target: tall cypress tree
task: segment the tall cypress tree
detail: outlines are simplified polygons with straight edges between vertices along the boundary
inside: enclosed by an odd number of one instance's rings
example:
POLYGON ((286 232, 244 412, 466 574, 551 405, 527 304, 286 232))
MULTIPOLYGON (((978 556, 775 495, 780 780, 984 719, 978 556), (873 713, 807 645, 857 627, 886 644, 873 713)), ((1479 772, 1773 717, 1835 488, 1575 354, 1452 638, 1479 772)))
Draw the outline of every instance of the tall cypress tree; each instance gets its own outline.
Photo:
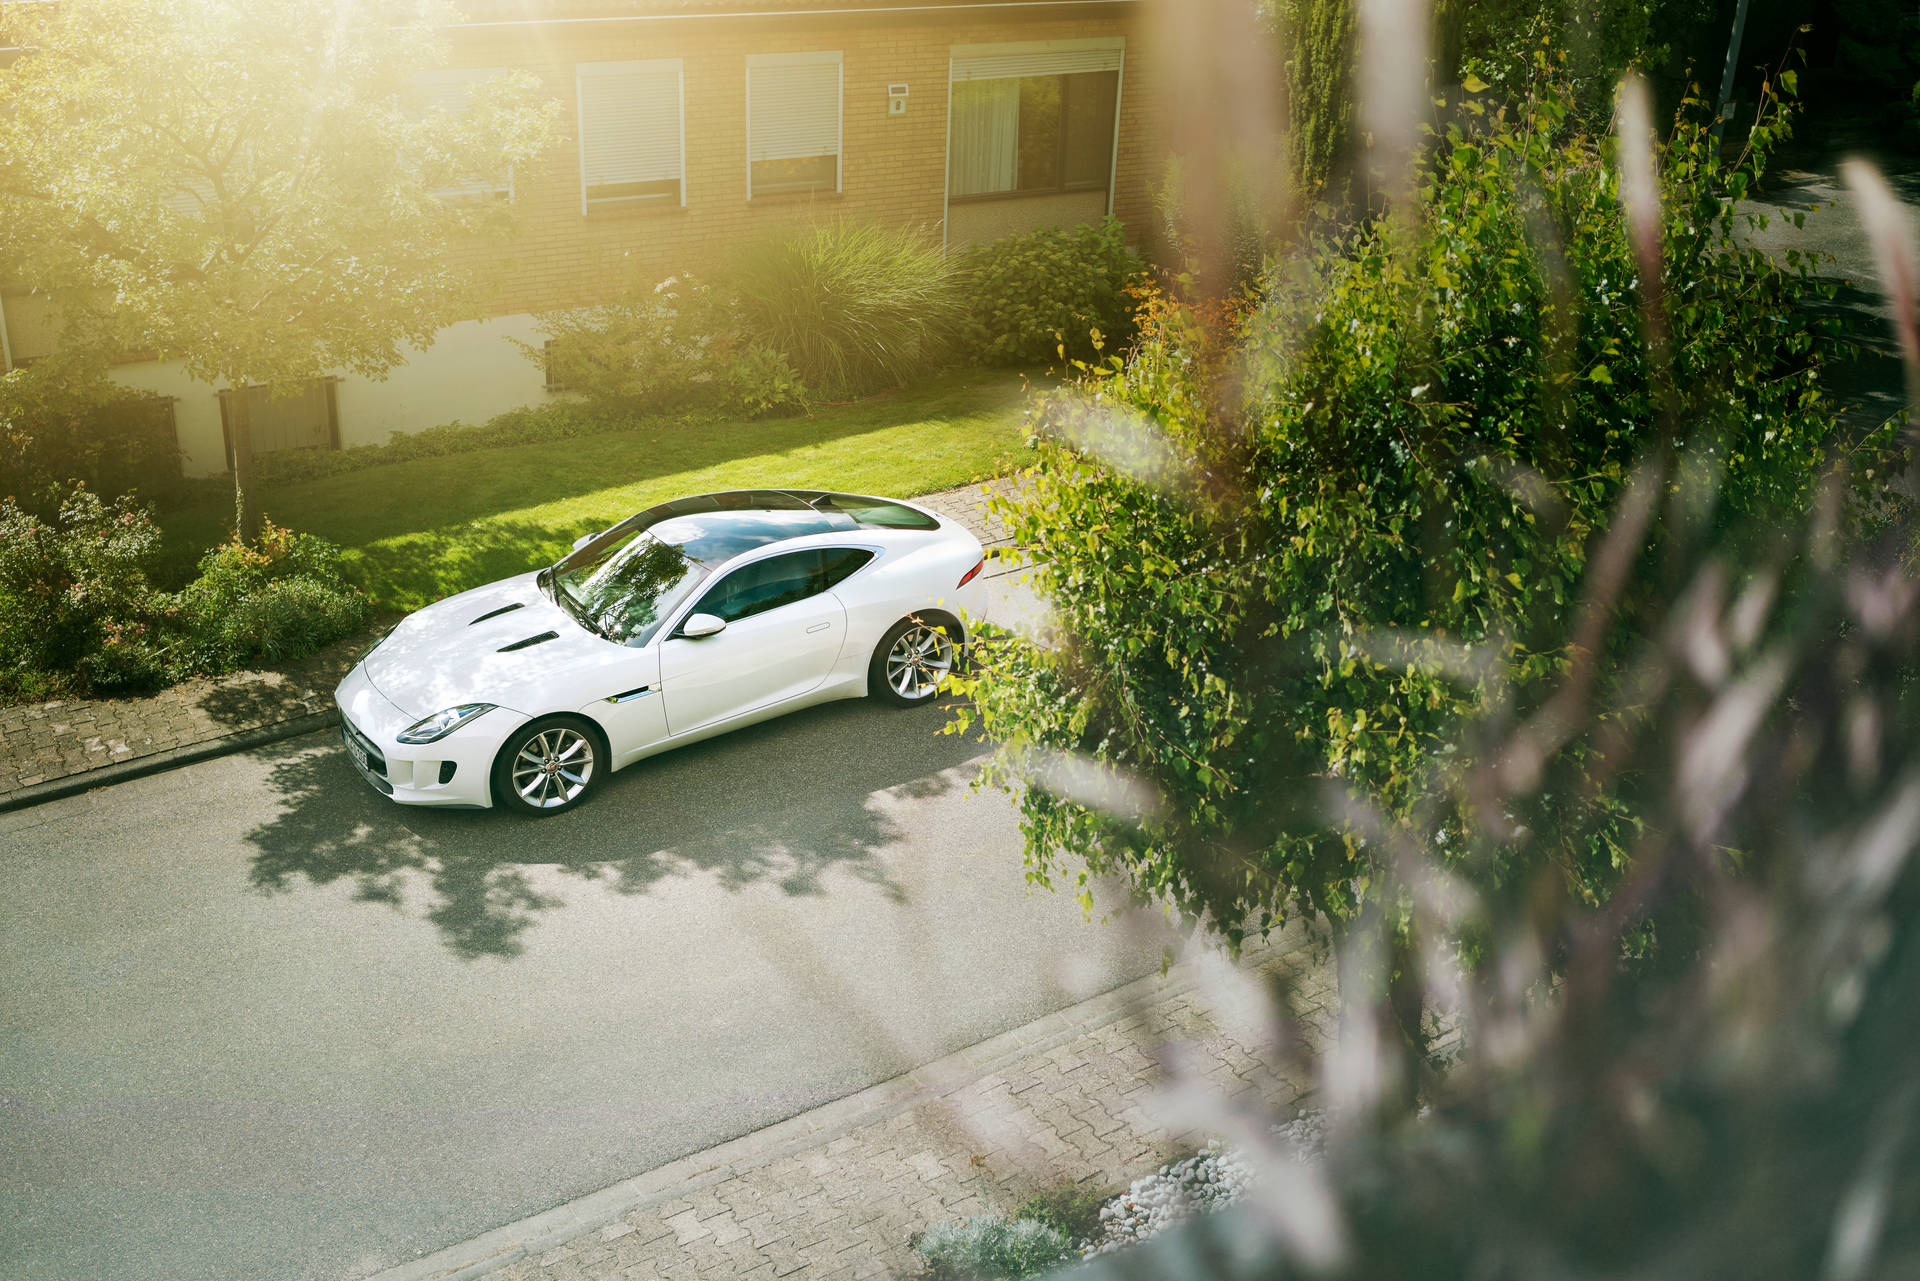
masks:
POLYGON ((1285 15, 1289 47, 1288 73, 1291 157, 1302 189, 1311 192, 1324 188, 1347 155, 1352 143, 1354 111, 1354 76, 1357 51, 1357 15, 1354 0, 1288 0, 1285 15))

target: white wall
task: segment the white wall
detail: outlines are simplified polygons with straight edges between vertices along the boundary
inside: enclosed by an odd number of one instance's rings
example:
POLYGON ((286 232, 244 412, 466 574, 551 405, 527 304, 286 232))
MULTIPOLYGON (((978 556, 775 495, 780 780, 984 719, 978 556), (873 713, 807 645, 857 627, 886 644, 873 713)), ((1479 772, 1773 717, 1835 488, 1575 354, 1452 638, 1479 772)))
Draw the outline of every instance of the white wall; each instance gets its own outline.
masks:
MULTIPOLYGON (((383 381, 343 374, 336 391, 341 447, 386 443, 393 434, 456 421, 478 426, 504 410, 547 402, 543 373, 510 339, 517 338, 537 346, 541 337, 530 314, 458 323, 443 330, 432 347, 415 353, 383 381)), ((215 474, 226 468, 218 394, 211 385, 188 379, 177 362, 142 362, 115 367, 112 378, 128 387, 175 397, 175 418, 187 476, 215 474)))

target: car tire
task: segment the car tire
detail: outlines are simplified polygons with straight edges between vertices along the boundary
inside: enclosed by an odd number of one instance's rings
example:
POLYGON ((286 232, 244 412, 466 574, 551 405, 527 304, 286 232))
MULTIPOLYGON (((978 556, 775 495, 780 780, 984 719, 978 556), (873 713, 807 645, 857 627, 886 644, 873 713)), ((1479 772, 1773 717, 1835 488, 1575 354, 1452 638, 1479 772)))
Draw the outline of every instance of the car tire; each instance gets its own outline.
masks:
POLYGON ((608 769, 608 752, 603 737, 588 723, 575 717, 548 717, 527 723, 507 739, 493 765, 493 791, 498 807, 529 817, 550 817, 577 808, 598 786, 608 769))
POLYGON ((933 614, 903 618, 885 634, 875 650, 869 666, 869 694, 896 707, 922 706, 936 698, 948 677, 962 670, 963 636, 958 624, 947 617, 933 614))

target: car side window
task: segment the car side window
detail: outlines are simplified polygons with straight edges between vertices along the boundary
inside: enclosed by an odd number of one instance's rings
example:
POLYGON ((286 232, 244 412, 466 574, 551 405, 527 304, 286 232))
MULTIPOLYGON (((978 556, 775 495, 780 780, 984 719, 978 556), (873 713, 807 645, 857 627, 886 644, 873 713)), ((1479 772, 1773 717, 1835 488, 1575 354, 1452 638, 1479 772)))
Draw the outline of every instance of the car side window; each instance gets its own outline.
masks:
POLYGON ((857 548, 828 548, 822 550, 823 564, 823 582, 821 590, 827 590, 836 586, 870 562, 874 556, 873 551, 857 548))
POLYGON ((707 592, 692 612, 712 614, 730 623, 806 599, 824 590, 820 550, 810 549, 767 558, 738 568, 707 592))

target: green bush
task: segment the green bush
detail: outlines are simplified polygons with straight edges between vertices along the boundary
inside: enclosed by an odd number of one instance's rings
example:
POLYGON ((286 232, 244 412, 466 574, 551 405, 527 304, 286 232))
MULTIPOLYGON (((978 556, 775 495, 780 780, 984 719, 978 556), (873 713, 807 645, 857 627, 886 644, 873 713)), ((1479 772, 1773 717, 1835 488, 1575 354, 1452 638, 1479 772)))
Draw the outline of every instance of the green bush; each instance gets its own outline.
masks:
POLYGON ((959 315, 950 266, 939 248, 914 231, 846 221, 834 221, 773 232, 735 254, 714 282, 676 276, 605 306, 543 315, 539 325, 552 339, 542 347, 520 344, 559 388, 579 393, 596 409, 710 411, 759 417, 803 409, 810 398, 852 398, 904 383, 943 363, 959 315))
POLYGON ((746 343, 762 345, 783 356, 808 388, 827 399, 859 396, 903 384, 946 362, 953 328, 959 315, 951 265, 939 246, 912 230, 841 220, 782 230, 745 247, 723 273, 732 314, 746 343))
MULTIPOLYGON (((1031 874, 1043 883, 1065 866, 1082 885, 1110 873, 1231 935, 1300 913, 1350 922, 1368 901, 1391 850, 1362 827, 1362 815, 1412 824, 1452 851, 1469 816, 1434 802, 1434 780, 1473 761, 1451 746, 1485 717, 1525 723, 1610 626, 1624 628, 1672 588, 1651 570, 1605 619, 1582 615, 1596 573, 1625 574, 1600 553, 1610 510, 1641 485, 1635 469, 1689 454, 1712 473, 1711 496, 1692 517, 1649 527, 1645 562, 1686 541, 1727 546, 1734 564, 1770 564, 1775 552, 1753 533, 1808 508, 1843 439, 1820 373, 1831 339, 1804 256, 1778 265, 1744 242, 1734 194, 1756 180, 1776 112, 1740 170, 1721 167, 1699 112, 1682 119, 1656 157, 1661 291, 1646 295, 1610 140, 1585 133, 1565 87, 1520 116, 1494 117, 1436 140, 1423 164, 1419 202, 1274 273, 1256 312, 1223 337, 1180 312, 1158 321, 1128 361, 1111 360, 1042 412, 1036 466, 1002 508, 1015 541, 1030 551, 1055 624, 1050 648, 1010 644, 988 658, 971 691, 988 736, 1004 745, 989 775, 1019 790, 1031 874), (1144 819, 1114 818, 1050 764, 1057 752, 1085 755, 1125 779, 1144 819), (1316 804, 1330 779, 1357 798, 1351 820, 1316 804)), ((1502 816, 1579 902, 1603 903, 1632 864, 1631 778, 1589 787, 1573 759, 1556 785, 1502 816)), ((1497 859, 1455 869, 1478 890, 1509 882, 1518 870, 1497 859)))
POLYGON ((367 620, 367 599, 341 579, 339 548, 314 536, 287 531, 268 523, 256 548, 232 542, 210 551, 201 562, 199 577, 173 599, 185 636, 178 668, 203 672, 227 671, 260 662, 278 662, 302 656, 344 637, 367 620))
POLYGON ((807 397, 806 386, 782 352, 756 342, 738 353, 726 364, 723 375, 727 389, 727 403, 752 417, 772 416, 805 405, 807 397))
POLYGON ((148 578, 160 548, 160 533, 147 509, 124 497, 110 504, 83 486, 69 485, 44 496, 53 518, 37 517, 9 499, 0 500, 0 696, 11 699, 146 690, 193 674, 217 674, 258 662, 279 662, 305 655, 350 633, 368 618, 366 598, 341 580, 339 550, 321 539, 268 525, 258 548, 224 545, 202 559, 199 577, 176 595, 155 590, 148 578))
POLYGON ((164 603, 147 578, 161 538, 148 510, 125 496, 111 503, 77 483, 47 492, 40 503, 55 513, 49 519, 24 511, 12 498, 0 499, 0 666, 12 686, 47 690, 69 684, 108 691, 151 684, 160 680, 162 663, 155 630, 164 603))
POLYGON ((1156 220, 1149 249, 1163 276, 1173 276, 1183 293, 1202 298, 1243 298, 1254 291, 1266 266, 1269 250, 1277 239, 1272 218, 1259 190, 1242 169, 1232 168, 1222 174, 1217 197, 1220 205, 1210 227, 1200 225, 1189 203, 1190 184, 1185 163, 1179 157, 1169 158, 1163 180, 1153 191, 1156 220))
POLYGON ((708 283, 690 276, 673 277, 600 306, 542 315, 539 326, 551 339, 543 348, 518 344, 540 364, 554 387, 582 394, 590 403, 670 410, 717 402, 726 392, 721 374, 735 345, 723 302, 708 283))
POLYGON ((170 405, 163 398, 138 394, 112 384, 87 361, 50 358, 0 375, 0 494, 48 518, 56 512, 37 507, 42 498, 67 482, 81 482, 94 492, 112 499, 139 487, 148 499, 172 491, 180 482, 179 452, 170 405))
POLYGON ((972 357, 991 364, 1045 364, 1062 358, 1091 359, 1100 348, 1123 344, 1133 333, 1133 292, 1149 279, 1143 260, 1127 246, 1121 225, 1111 217, 1099 224, 1046 229, 969 248, 958 257, 957 279, 968 310, 961 328, 962 346, 972 357))
POLYGON ((913 1246, 926 1263, 929 1281, 1023 1281, 1063 1266, 1076 1258, 1068 1240, 1057 1230, 1039 1222, 1018 1218, 1009 1220, 996 1215, 975 1216, 963 1224, 937 1225, 922 1234, 913 1246))
MULTIPOLYGON (((1717 77, 1727 38, 1727 15, 1714 0, 1439 0, 1434 17, 1438 82, 1453 85, 1474 78, 1485 82, 1499 99, 1521 101, 1537 82, 1542 47, 1559 49, 1561 72, 1573 94, 1577 110, 1596 126, 1609 116, 1618 79, 1631 66, 1650 79, 1664 102, 1678 101, 1689 77, 1717 77)), ((1772 60, 1778 53, 1761 43, 1763 22, 1750 26, 1745 64, 1772 60)))
POLYGON ((1015 1209, 1014 1217, 1039 1223, 1054 1229, 1069 1241, 1083 1241, 1094 1236, 1100 1229, 1100 1212, 1109 1197, 1096 1188, 1068 1182, 1032 1196, 1015 1209))

